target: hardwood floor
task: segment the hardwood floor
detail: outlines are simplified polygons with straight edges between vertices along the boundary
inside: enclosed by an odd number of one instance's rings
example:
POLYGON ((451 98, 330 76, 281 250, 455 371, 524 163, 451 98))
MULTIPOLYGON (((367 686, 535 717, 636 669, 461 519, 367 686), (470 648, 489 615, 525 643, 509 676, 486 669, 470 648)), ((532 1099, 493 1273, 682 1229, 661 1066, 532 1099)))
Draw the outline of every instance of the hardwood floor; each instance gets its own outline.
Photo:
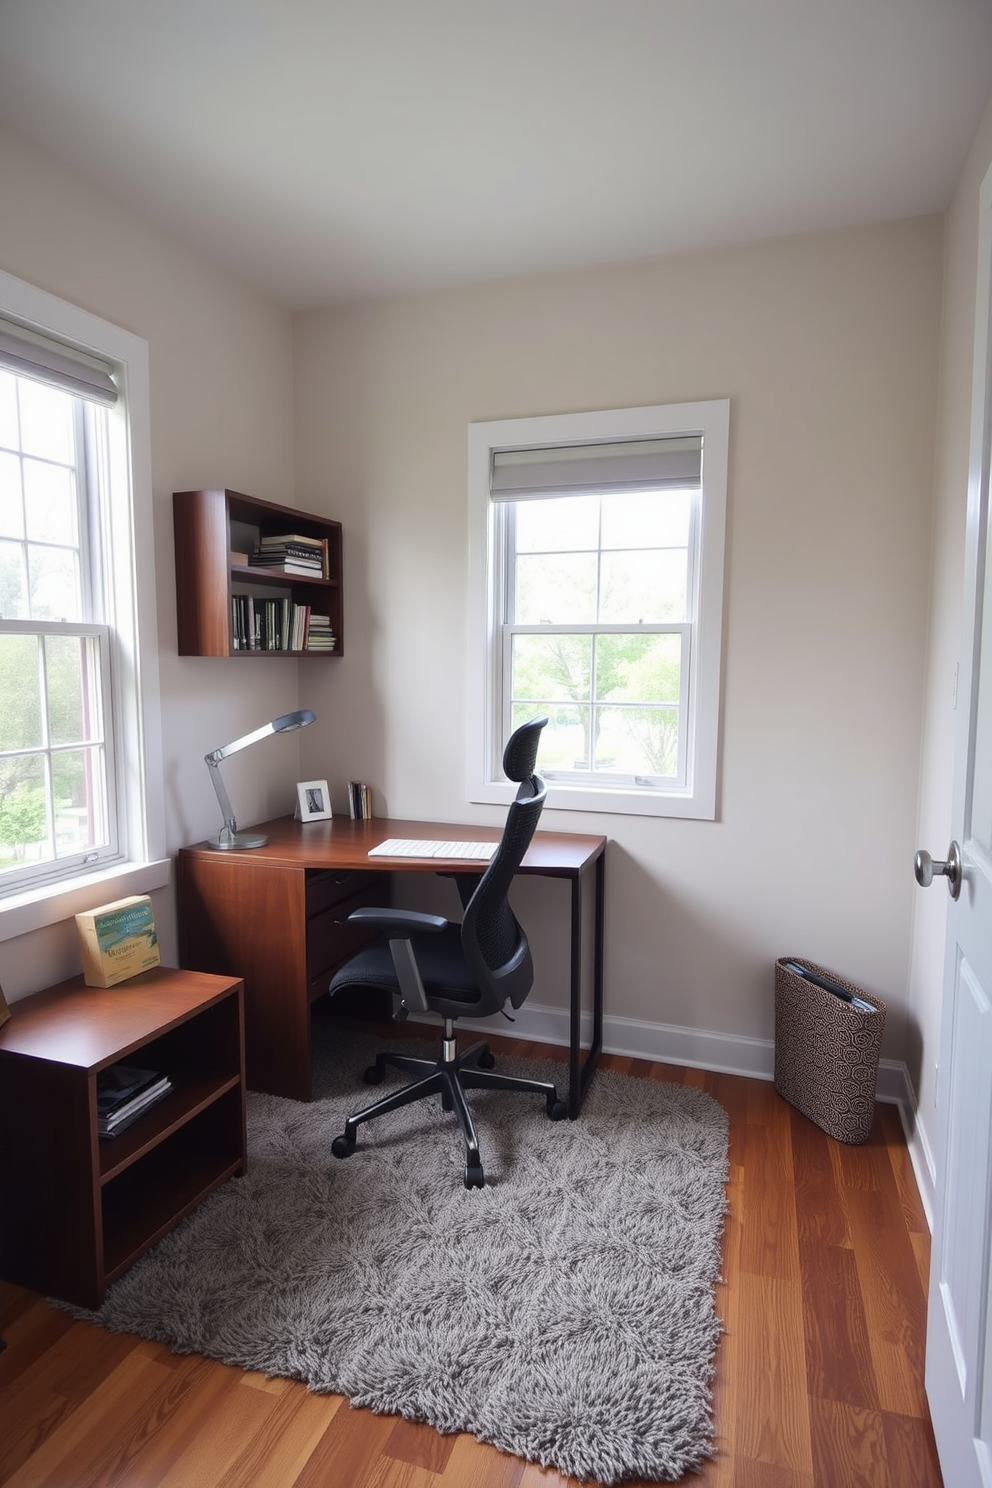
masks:
MULTIPOLYGON (((718 1350, 714 1395, 717 1454, 701 1472, 682 1481, 702 1488, 942 1488, 923 1384, 923 1364, 929 1237, 896 1107, 878 1106, 870 1140, 857 1148, 835 1143, 784 1102, 767 1082, 606 1056, 602 1065, 635 1075, 701 1086, 721 1101, 730 1114, 731 1162, 719 1313, 726 1328, 718 1350)), ((358 1488, 578 1488, 574 1481, 505 1455, 464 1435, 442 1437, 428 1427, 353 1409, 341 1397, 313 1395, 296 1382, 269 1379, 75 1321, 31 1292, 0 1282, 0 1330, 8 1345, 0 1357, 3 1427, 0 1437, 0 1482, 10 1488, 358 1488)), ((501 1038, 493 1047, 523 1054, 560 1052, 501 1038)))

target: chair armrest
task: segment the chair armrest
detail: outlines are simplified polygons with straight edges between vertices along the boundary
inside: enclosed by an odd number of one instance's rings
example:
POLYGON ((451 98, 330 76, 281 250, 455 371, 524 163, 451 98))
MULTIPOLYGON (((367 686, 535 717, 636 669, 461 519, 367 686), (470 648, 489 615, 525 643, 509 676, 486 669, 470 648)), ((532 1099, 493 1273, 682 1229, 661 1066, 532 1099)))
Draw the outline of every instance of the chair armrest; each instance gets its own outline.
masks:
POLYGON ((389 939, 406 939, 412 934, 443 931, 448 925, 449 920, 436 915, 414 911, 363 906, 353 911, 348 917, 349 921, 378 929, 389 939))

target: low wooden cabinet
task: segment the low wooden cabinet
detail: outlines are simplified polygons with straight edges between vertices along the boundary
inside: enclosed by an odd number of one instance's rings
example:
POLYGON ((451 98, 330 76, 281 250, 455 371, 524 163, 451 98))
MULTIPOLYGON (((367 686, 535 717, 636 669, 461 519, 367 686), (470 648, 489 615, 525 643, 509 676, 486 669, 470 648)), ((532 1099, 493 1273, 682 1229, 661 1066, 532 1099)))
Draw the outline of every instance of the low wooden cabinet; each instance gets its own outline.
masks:
POLYGON ((178 654, 185 656, 256 656, 337 657, 343 654, 342 529, 339 522, 227 489, 176 492, 173 496, 176 575, 178 654), (315 613, 328 615, 335 640, 334 650, 250 649, 235 646, 231 598, 242 592, 258 599, 288 597, 293 605, 307 606, 315 613), (328 557, 327 577, 272 572, 234 560, 238 551, 250 554, 258 537, 294 534, 324 542, 328 557))
POLYGON ((214 1189, 246 1166, 243 991, 241 979, 158 967, 111 989, 89 988, 80 976, 15 1003, 0 1039, 0 1275, 13 1282, 85 1307, 99 1307, 107 1286, 214 1189), (96 1093, 98 1072, 116 1063, 128 1063, 168 1073, 174 1088, 116 1137, 98 1136, 96 1093))

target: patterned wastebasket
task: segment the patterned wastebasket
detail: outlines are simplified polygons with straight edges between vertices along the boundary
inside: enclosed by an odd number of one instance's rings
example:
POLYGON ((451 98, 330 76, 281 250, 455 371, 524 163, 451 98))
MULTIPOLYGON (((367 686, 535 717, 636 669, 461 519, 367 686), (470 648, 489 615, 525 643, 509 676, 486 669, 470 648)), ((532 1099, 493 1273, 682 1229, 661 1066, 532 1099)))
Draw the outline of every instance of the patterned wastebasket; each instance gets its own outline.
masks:
POLYGON ((775 1090, 835 1140, 851 1144, 863 1143, 869 1136, 873 1118, 880 1046, 886 1013, 885 1002, 824 968, 802 957, 782 957, 775 963, 775 1090), (792 962, 839 985, 872 1010, 862 1009, 788 969, 784 962, 792 962))

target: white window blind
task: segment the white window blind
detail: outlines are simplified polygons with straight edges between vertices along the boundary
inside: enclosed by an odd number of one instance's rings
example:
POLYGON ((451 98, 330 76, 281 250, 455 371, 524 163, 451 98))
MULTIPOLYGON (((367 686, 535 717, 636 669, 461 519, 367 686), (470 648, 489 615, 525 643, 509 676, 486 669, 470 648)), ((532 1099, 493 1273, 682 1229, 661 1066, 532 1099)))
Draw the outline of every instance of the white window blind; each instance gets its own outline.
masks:
POLYGON ((63 390, 105 406, 113 406, 118 400, 118 391, 111 375, 111 366, 73 348, 47 340, 36 334, 0 319, 0 368, 63 390))
POLYGON ((702 442, 700 435, 667 439, 627 441, 526 449, 495 450, 490 486, 493 501, 540 499, 553 495, 629 490, 698 489, 701 480, 702 442))

